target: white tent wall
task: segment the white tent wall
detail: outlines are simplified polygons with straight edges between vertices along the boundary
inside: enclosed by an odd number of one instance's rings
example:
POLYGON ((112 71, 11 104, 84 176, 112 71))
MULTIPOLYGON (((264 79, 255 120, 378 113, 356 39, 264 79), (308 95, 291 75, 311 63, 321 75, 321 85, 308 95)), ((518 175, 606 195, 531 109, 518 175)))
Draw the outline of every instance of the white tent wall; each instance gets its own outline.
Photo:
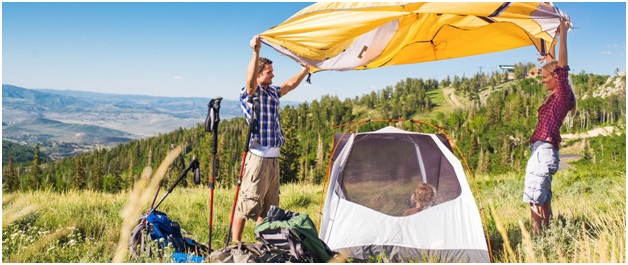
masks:
MULTIPOLYGON (((459 196, 451 200, 446 201, 413 215, 405 216, 392 216, 355 203, 344 198, 340 177, 345 168, 356 138, 354 133, 349 139, 332 166, 330 182, 325 202, 321 224, 320 237, 332 250, 340 252, 357 259, 365 259, 369 256, 383 253, 392 261, 420 261, 424 259, 448 262, 489 262, 488 250, 479 212, 468 184, 461 163, 441 141, 433 134, 429 135, 436 145, 453 168, 461 189, 459 196)), ((417 134, 390 127, 364 134, 417 134)), ((434 165, 423 165, 427 167, 434 165)))

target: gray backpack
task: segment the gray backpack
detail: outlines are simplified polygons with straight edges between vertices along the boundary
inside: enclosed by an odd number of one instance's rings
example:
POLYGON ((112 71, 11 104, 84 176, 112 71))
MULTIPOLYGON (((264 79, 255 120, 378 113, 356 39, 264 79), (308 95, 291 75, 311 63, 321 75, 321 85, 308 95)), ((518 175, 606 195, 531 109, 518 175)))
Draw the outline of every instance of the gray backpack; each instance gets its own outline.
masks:
POLYGON ((211 253, 209 257, 209 262, 214 263, 286 263, 288 260, 283 252, 275 247, 259 243, 253 244, 243 242, 239 242, 218 250, 211 253))

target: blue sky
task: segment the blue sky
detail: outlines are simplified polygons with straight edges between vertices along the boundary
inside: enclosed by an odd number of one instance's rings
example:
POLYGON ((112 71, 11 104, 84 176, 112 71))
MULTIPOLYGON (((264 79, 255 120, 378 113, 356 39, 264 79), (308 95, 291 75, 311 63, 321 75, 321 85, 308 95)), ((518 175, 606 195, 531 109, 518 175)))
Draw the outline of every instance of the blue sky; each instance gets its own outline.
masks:
MULTIPOLYGON (((50 2, 2 2, 2 83, 29 88, 44 88, 126 94, 183 97, 199 97, 235 99, 245 81, 245 69, 251 57, 249 41, 252 37, 280 23, 309 4, 305 2, 245 3, 195 2, 179 3, 143 2, 130 3, 120 2, 88 3, 72 2, 59 3, 50 2)), ((450 75, 469 76, 481 71, 492 71, 502 64, 513 64, 519 62, 536 62, 537 50, 531 46, 510 51, 413 65, 393 66, 363 71, 336 72, 330 71, 316 73, 312 77, 312 84, 304 83, 282 99, 292 101, 311 101, 327 94, 343 98, 359 96, 395 83, 408 77, 440 80, 450 75)), ((569 64, 573 72, 614 75, 616 69, 626 71, 626 2, 593 3, 589 2, 554 2, 559 8, 569 14, 575 27, 569 34, 569 64)), ((274 61, 275 83, 279 84, 298 72, 299 64, 264 45, 260 54, 274 61)))

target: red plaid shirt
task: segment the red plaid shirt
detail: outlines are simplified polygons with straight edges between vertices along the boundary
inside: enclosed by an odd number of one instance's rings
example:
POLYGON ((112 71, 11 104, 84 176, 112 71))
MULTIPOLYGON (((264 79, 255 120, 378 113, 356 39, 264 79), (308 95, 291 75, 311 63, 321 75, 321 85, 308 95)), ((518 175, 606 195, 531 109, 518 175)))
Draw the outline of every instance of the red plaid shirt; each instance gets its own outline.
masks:
POLYGON ((558 80, 558 88, 545 102, 538 110, 538 123, 534 133, 530 139, 530 143, 540 140, 550 142, 556 150, 559 150, 559 146, 562 139, 560 135, 560 128, 568 112, 575 107, 576 100, 568 80, 568 71, 570 70, 568 66, 564 67, 565 68, 557 67, 554 71, 558 80))

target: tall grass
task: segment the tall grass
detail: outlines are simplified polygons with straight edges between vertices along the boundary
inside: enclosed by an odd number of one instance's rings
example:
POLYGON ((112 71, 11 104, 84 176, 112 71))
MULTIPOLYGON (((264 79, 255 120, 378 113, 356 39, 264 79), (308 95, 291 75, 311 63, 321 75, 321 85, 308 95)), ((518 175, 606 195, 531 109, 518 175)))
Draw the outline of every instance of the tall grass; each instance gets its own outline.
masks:
POLYGON ((530 217, 529 208, 522 200, 521 185, 523 185, 523 172, 517 172, 500 175, 481 175, 476 177, 479 185, 482 199, 489 202, 490 206, 488 225, 494 261, 499 262, 620 262, 626 262, 625 250, 626 220, 625 170, 619 173, 612 170, 601 171, 596 167, 589 165, 582 165, 573 170, 561 170, 554 176, 552 205, 554 217, 551 221, 549 227, 536 237, 530 233, 530 217))
MULTIPOLYGON (((620 161, 615 165, 606 164, 602 167, 585 163, 577 164, 575 170, 561 170, 554 176, 552 205, 555 214, 551 224, 542 234, 535 236, 530 234, 529 207, 520 200, 524 176, 520 171, 496 175, 477 175, 476 179, 483 204, 487 206, 487 224, 494 262, 588 262, 626 263, 626 227, 625 162, 620 161)), ((132 192, 111 194, 88 191, 72 191, 61 193, 39 191, 3 194, 2 262, 84 262, 95 263, 118 261, 138 262, 127 258, 128 254, 124 251, 125 237, 141 215, 147 211, 156 192, 156 186, 150 186, 158 174, 159 168, 149 179, 143 178, 132 192)), ((185 235, 203 244, 208 244, 209 188, 197 186, 188 188, 176 187, 158 208, 182 226, 185 235)), ((307 184, 288 184, 281 187, 280 206, 285 209, 308 214, 318 225, 322 186, 307 184)), ((215 189, 212 246, 215 250, 224 247, 235 189, 215 189)), ((253 231, 254 223, 247 221, 242 240, 249 242, 256 242, 253 231)), ((139 262, 168 262, 168 260, 143 257, 139 262)), ((374 257, 369 262, 385 262, 386 258, 374 257)), ((158 200, 166 193, 162 188, 158 200)), ((151 171, 143 174, 149 177, 151 171)))

